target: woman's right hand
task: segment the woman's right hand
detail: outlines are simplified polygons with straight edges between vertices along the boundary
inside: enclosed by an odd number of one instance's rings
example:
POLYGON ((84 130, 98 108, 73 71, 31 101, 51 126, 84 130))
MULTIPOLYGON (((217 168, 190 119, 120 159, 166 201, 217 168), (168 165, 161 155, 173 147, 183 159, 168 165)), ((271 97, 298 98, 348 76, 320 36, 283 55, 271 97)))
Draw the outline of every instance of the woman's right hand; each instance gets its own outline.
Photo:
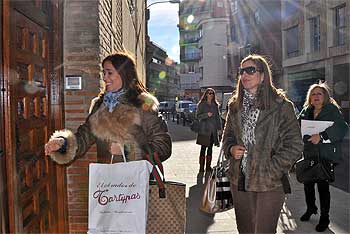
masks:
POLYGON ((54 152, 58 150, 62 147, 64 143, 64 139, 62 138, 56 138, 49 140, 45 145, 45 155, 49 155, 52 152, 54 152))
POLYGON ((236 159, 241 159, 243 157, 245 150, 246 150, 244 146, 239 145, 235 145, 231 147, 230 150, 231 155, 236 159))

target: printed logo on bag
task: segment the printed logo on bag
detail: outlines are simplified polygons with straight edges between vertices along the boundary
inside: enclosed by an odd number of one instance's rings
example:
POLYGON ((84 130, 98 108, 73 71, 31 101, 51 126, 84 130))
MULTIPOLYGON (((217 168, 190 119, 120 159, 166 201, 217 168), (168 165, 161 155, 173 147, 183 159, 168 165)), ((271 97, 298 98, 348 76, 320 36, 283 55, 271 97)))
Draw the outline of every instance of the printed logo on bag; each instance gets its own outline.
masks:
POLYGON ((97 189, 93 194, 93 198, 97 200, 97 202, 101 205, 107 205, 108 203, 115 202, 120 202, 125 203, 131 200, 139 200, 142 196, 138 193, 124 194, 125 193, 113 194, 108 194, 109 190, 108 188, 131 188, 136 187, 136 184, 132 182, 131 184, 127 185, 128 184, 123 184, 122 182, 118 184, 108 183, 106 184, 102 182, 97 184, 97 189))

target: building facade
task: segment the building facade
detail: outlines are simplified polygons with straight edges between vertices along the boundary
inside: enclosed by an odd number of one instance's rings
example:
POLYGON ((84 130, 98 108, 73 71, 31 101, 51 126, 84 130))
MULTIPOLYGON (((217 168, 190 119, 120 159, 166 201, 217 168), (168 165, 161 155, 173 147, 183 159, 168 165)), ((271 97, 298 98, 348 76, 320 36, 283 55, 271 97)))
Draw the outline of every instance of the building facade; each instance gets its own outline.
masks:
POLYGON ((181 89, 186 99, 190 98, 197 102, 203 91, 208 87, 214 88, 218 93, 219 99, 224 92, 232 92, 233 81, 228 74, 227 38, 228 34, 228 25, 227 6, 226 1, 220 0, 200 1, 186 0, 181 2, 179 14, 180 50, 181 72, 180 71, 181 89))
POLYGON ((349 89, 350 69, 349 65, 350 59, 349 39, 350 32, 349 28, 350 22, 350 0, 329 0, 323 1, 305 0, 303 1, 283 1, 282 5, 283 17, 282 29, 283 45, 283 57, 284 79, 285 84, 288 88, 288 94, 300 110, 303 105, 308 87, 312 84, 320 81, 326 81, 331 89, 332 95, 340 105, 347 122, 349 122, 349 89))
POLYGON ((246 56, 253 53, 257 53, 265 56, 268 60, 272 67, 273 82, 278 87, 283 87, 282 76, 282 54, 280 49, 282 46, 281 19, 281 0, 266 0, 262 1, 256 0, 230 0, 229 10, 230 24, 229 52, 230 58, 230 74, 234 75, 233 80, 237 78, 238 67, 240 66, 240 61, 246 56))
POLYGON ((178 70, 178 64, 168 57, 166 51, 159 46, 153 42, 148 40, 146 43, 146 49, 147 53, 146 58, 147 63, 146 66, 146 84, 148 91, 154 95, 160 101, 175 101, 180 95, 180 78, 178 70))

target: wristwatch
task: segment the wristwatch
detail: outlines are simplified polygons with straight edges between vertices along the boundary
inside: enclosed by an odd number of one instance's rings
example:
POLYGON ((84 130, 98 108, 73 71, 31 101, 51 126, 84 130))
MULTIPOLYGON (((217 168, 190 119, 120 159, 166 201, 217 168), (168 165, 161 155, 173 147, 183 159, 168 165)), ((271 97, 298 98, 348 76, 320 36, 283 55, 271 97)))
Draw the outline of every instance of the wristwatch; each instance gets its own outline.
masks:
POLYGON ((323 142, 324 140, 324 139, 321 133, 319 133, 320 141, 323 142))

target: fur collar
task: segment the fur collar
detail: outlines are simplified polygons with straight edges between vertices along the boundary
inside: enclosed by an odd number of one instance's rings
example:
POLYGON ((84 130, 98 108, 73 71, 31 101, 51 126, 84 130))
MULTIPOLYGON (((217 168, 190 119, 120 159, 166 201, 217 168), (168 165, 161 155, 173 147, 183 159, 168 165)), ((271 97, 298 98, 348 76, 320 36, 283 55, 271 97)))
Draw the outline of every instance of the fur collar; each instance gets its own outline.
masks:
POLYGON ((91 112, 88 120, 92 133, 98 138, 102 140, 108 141, 112 141, 122 143, 129 141, 133 141, 134 137, 131 133, 136 126, 142 126, 142 120, 143 112, 147 111, 157 113, 159 103, 157 99, 153 96, 147 93, 142 93, 138 98, 140 99, 142 104, 141 107, 136 107, 125 101, 125 98, 112 112, 108 112, 107 107, 103 103, 103 94, 99 97, 94 99, 90 108, 91 112))

